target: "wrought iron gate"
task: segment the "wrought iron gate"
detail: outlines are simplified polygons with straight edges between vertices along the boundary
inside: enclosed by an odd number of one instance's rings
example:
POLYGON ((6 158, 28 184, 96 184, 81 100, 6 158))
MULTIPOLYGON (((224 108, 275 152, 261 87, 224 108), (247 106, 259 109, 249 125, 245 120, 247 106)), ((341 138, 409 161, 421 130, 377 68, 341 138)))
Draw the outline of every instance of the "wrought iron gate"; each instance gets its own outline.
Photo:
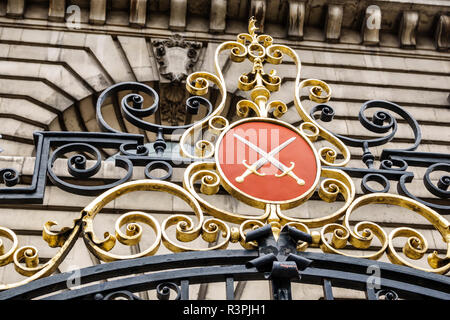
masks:
POLYGON ((174 126, 151 123, 144 119, 158 110, 159 98, 155 90, 144 84, 128 82, 116 84, 103 92, 97 100, 96 111, 97 122, 104 132, 35 132, 34 137, 36 148, 35 170, 29 187, 15 187, 21 175, 14 169, 0 169, 0 182, 7 186, 0 189, 0 203, 42 203, 48 178, 52 184, 68 192, 83 195, 99 195, 81 213, 72 226, 63 228, 57 232, 50 230, 55 222, 46 222, 42 235, 50 247, 61 247, 58 253, 46 263, 40 263, 36 248, 29 246, 19 247, 16 235, 8 228, 0 228, 0 234, 12 240, 12 248, 0 255, 0 265, 14 264, 16 271, 28 278, 20 282, 1 286, 0 299, 138 299, 137 292, 156 289, 158 299, 189 299, 189 286, 201 283, 224 282, 227 299, 233 299, 235 281, 269 280, 272 298, 278 300, 292 299, 291 283, 321 285, 326 299, 333 299, 333 286, 363 291, 368 299, 450 299, 450 279, 445 275, 450 270, 450 224, 444 216, 449 214, 450 176, 444 174, 435 186, 429 176, 436 171, 450 172, 450 154, 416 152, 421 140, 421 132, 417 121, 401 107, 388 101, 374 100, 364 103, 358 116, 362 125, 370 131, 386 135, 378 138, 362 139, 334 134, 318 122, 332 122, 335 112, 328 103, 332 91, 325 82, 314 79, 300 80, 300 59, 290 47, 275 44, 269 35, 257 35, 253 18, 249 24, 249 32, 219 46, 216 52, 217 75, 198 71, 188 76, 185 87, 193 96, 186 101, 185 125, 174 126), (158 191, 170 193, 188 204, 197 218, 197 224, 187 215, 173 214, 161 224, 151 215, 141 212, 127 212, 117 220, 115 234, 106 234, 102 240, 96 236, 93 226, 94 218, 107 203, 126 193, 136 191, 158 191), (351 227, 350 217, 355 210, 370 204, 388 204, 405 208, 423 217, 439 232, 447 246, 444 257, 433 251, 426 257, 430 268, 418 267, 397 253, 393 243, 396 238, 407 237, 402 253, 411 260, 421 259, 427 252, 427 242, 418 231, 405 227, 396 228, 388 234, 379 224, 365 220, 351 227), (252 61, 253 69, 239 78, 238 89, 250 92, 251 100, 239 100, 235 112, 245 119, 232 123, 220 115, 226 100, 225 82, 217 62, 219 52, 229 49, 232 62, 252 61), (297 124, 289 124, 279 120, 289 107, 282 101, 268 101, 270 93, 281 88, 281 79, 275 72, 265 73, 263 63, 280 64, 284 56, 290 56, 298 69, 293 103, 303 121, 297 124), (91 253, 106 263, 76 271, 80 287, 67 289, 67 282, 75 278, 73 273, 52 275, 80 235, 91 253), (112 127, 103 117, 102 106, 107 98, 121 91, 129 91, 122 100, 120 112, 128 122, 145 131, 154 133, 157 139, 145 146, 143 135, 124 133, 112 127), (227 134, 251 151, 255 151, 262 156, 252 163, 248 158, 238 162, 239 174, 231 177, 220 154, 227 134), (233 132, 240 126, 275 128, 286 133, 286 140, 269 151, 233 132), (82 185, 74 182, 89 179, 100 170, 105 148, 116 150, 115 165, 126 170, 125 176, 117 181, 96 185, 82 185), (392 141, 397 131, 397 119, 386 111, 376 111, 370 119, 364 113, 373 108, 389 110, 409 125, 414 135, 412 146, 402 149, 384 149, 378 159, 369 150, 392 141), (290 217, 282 211, 301 205, 310 198, 343 204, 339 209, 318 218, 290 217), (202 197, 220 192, 226 193, 262 212, 258 215, 246 215, 217 208, 202 197), (146 250, 124 257, 109 252, 117 243, 132 246, 141 241, 142 229, 138 222, 151 226, 156 239, 146 250), (427 167, 423 186, 439 199, 433 202, 423 200, 410 193, 406 185, 415 178, 409 166, 427 167), (265 176, 290 185, 274 195, 268 193, 256 196, 243 187, 250 180, 258 181, 259 187, 268 180, 255 180, 265 176), (64 182, 53 170, 56 159, 72 153, 67 159, 67 168, 73 180, 64 182), (179 145, 181 157, 176 159, 165 150, 170 142, 164 137, 182 131, 179 145), (364 168, 345 167, 351 158, 348 146, 362 148, 364 168), (370 253, 358 258, 342 251, 347 245, 359 249, 368 249, 377 237, 381 245, 370 253), (166 230, 175 225, 175 240, 187 243, 200 238, 211 244, 207 249, 191 248, 174 241, 166 230), (208 92, 209 81, 216 85, 221 96, 217 107, 201 96, 208 92), (168 181, 176 166, 186 167, 182 186, 168 181), (317 103, 308 113, 301 102, 300 90, 308 87, 310 100, 317 103), (131 181, 134 166, 145 167, 146 180, 131 181), (362 178, 361 187, 365 195, 357 198, 353 178, 362 178), (258 170, 268 163, 279 171, 271 175, 258 170), (161 243, 176 254, 155 255, 161 243), (289 198, 276 198, 293 186, 299 187, 289 198), (287 152, 287 146, 295 140, 304 149, 287 152), (247 250, 225 250, 229 243, 239 243, 247 250), (391 181, 396 181, 399 195, 388 193, 391 181), (151 96, 152 105, 144 108, 144 98, 138 92, 151 96), (313 143, 325 141, 333 146, 316 149, 313 143), (192 116, 197 115, 203 106, 205 115, 192 124, 192 116), (151 174, 157 168, 165 170, 165 175, 158 178, 151 174), (281 149, 290 161, 274 159, 281 149), (320 248, 324 253, 304 252, 309 247, 320 248), (376 261, 385 254, 393 264, 376 261), (373 181, 383 187, 377 191, 368 184, 373 181), (309 166, 309 176, 301 175, 304 166, 309 166), (87 169, 88 155, 96 162, 87 169), (306 161, 299 158, 308 152, 312 155, 306 161), (369 271, 375 269, 379 271, 376 280, 369 271), (380 161, 380 168, 375 168, 375 160, 380 161), (120 228, 126 225, 125 234, 120 228))

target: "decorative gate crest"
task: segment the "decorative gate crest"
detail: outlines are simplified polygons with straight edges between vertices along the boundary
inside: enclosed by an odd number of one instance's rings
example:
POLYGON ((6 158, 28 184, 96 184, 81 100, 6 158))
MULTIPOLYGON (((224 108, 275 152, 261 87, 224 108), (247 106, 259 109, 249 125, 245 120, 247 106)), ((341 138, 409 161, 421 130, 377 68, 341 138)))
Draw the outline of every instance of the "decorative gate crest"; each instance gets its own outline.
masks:
MULTIPOLYGON (((104 192, 83 210, 70 228, 63 228, 58 232, 50 230, 56 222, 48 222, 43 228, 43 237, 51 247, 61 248, 54 258, 40 265, 37 250, 31 246, 19 247, 17 237, 10 229, 0 228, 0 234, 13 242, 12 247, 7 251, 1 246, 0 266, 13 263, 19 273, 28 277, 20 282, 0 286, 2 290, 14 288, 52 274, 81 234, 88 249, 99 259, 106 262, 134 259, 154 255, 162 243, 173 252, 225 250, 229 243, 239 243, 250 252, 244 269, 238 272, 269 272, 274 285, 273 297, 290 298, 290 280, 300 278, 301 272, 320 257, 313 254, 300 255, 310 246, 326 252, 354 258, 380 259, 385 253, 391 262, 431 273, 446 274, 450 269, 450 223, 434 209, 444 214, 449 212, 450 204, 429 204, 413 196, 388 194, 389 180, 397 180, 400 193, 406 194, 405 184, 413 179, 407 170, 408 165, 428 166, 426 187, 440 198, 448 199, 449 176, 443 176, 437 186, 430 184, 429 175, 434 170, 450 171, 450 156, 443 154, 425 154, 414 151, 420 142, 420 130, 415 120, 399 106, 385 101, 368 101, 362 108, 360 120, 364 127, 379 133, 389 133, 386 137, 363 141, 333 134, 317 121, 315 114, 319 112, 322 122, 333 121, 334 110, 327 103, 331 96, 331 89, 325 82, 315 79, 300 80, 301 62, 295 51, 286 46, 275 44, 270 35, 256 35, 255 19, 250 19, 248 33, 239 34, 236 41, 227 41, 218 46, 215 55, 216 74, 195 71, 186 78, 186 89, 197 97, 190 97, 185 110, 189 117, 197 113, 201 104, 209 108, 206 116, 194 123, 177 126, 167 126, 152 124, 141 119, 154 113, 158 107, 158 94, 147 86, 130 83, 117 84, 103 93, 97 102, 97 120, 106 134, 70 136, 73 142, 68 146, 54 137, 55 133, 35 134, 43 157, 37 157, 38 173, 33 181, 40 191, 30 188, 26 193, 33 194, 33 202, 41 199, 47 173, 53 183, 68 191, 90 195, 104 192), (95 188, 66 186, 51 172, 55 157, 66 152, 79 151, 101 155, 95 147, 113 147, 121 151, 116 158, 116 165, 127 169, 127 176, 112 186, 95 188), (187 203, 195 215, 196 221, 187 215, 173 214, 160 223, 150 213, 131 211, 117 219, 114 232, 98 237, 93 229, 95 217, 107 204, 124 194, 136 191, 157 191, 170 193, 187 203), (426 218, 441 235, 448 248, 444 257, 432 252, 426 257, 430 268, 419 267, 404 257, 414 260, 421 259, 427 252, 427 243, 422 234, 410 228, 398 227, 388 233, 378 224, 370 221, 362 221, 353 226, 350 220, 355 210, 370 204, 388 204, 405 208, 426 218), (141 129, 157 133, 157 138, 153 145, 157 156, 150 156, 141 136, 124 134, 108 125, 101 115, 102 103, 112 93, 120 89, 144 91, 153 97, 153 106, 143 108, 143 98, 135 93, 125 96, 122 102, 122 111, 128 121, 141 129), (219 53, 229 49, 231 61, 238 63, 248 59, 254 67, 238 79, 238 89, 250 92, 250 100, 240 100, 236 105, 236 114, 246 119, 231 123, 221 115, 225 105, 227 89, 218 61, 219 53), (281 79, 274 70, 264 72, 265 63, 276 65, 281 64, 285 58, 291 58, 297 69, 293 99, 295 107, 302 120, 297 128, 281 120, 288 109, 286 102, 270 100, 271 93, 280 89, 281 79), (364 115, 364 110, 375 107, 387 108, 403 117, 414 130, 415 144, 406 150, 384 150, 380 169, 374 168, 374 158, 369 149, 390 141, 396 133, 396 120, 386 112, 377 112, 370 121, 364 115), (169 178, 174 162, 164 152, 167 146, 163 136, 179 129, 185 130, 180 140, 180 153, 189 164, 184 173, 183 187, 163 180, 169 178), (333 212, 310 218, 300 214, 285 213, 287 209, 299 207, 314 195, 325 202, 341 204, 333 212), (219 193, 221 187, 233 197, 253 207, 253 214, 233 212, 214 206, 207 197, 219 193), (110 252, 118 243, 132 246, 140 243, 144 230, 140 224, 147 224, 154 231, 153 242, 139 253, 123 256, 110 252), (364 151, 362 159, 368 168, 346 168, 351 156, 347 145, 361 147, 364 151), (217 86, 221 96, 217 107, 213 109, 209 101, 200 97, 208 92, 211 83, 217 86), (130 181, 133 165, 145 166, 148 180, 130 181), (341 250, 346 247, 368 249, 378 240, 376 250, 363 255, 353 255, 341 250), (300 100, 301 91, 307 88, 310 100, 318 104, 308 113, 300 100), (356 188, 350 176, 363 178, 362 188, 367 194, 356 199, 356 188), (149 171, 156 168, 164 168, 168 173, 162 180, 153 179, 149 171), (403 256, 395 251, 394 242, 395 238, 407 238, 403 248, 403 256), (367 181, 379 181, 386 189, 379 193, 367 186, 367 181), (211 244, 207 248, 193 247, 188 243, 200 238, 211 244), (79 138, 92 139, 92 145, 80 143, 79 138), (175 239, 167 230, 175 226, 175 239), (51 146, 59 148, 50 156, 51 146), (325 141, 330 146, 317 146, 325 141)), ((82 179, 92 176, 98 168, 86 169, 86 158, 72 157, 67 161, 71 175, 82 179)), ((2 170, 2 181, 11 186, 17 183, 18 173, 2 170)), ((181 279, 179 286, 172 284, 165 286, 177 290, 177 297, 186 296, 181 279)), ((2 188, 4 203, 12 191, 6 192, 2 188)), ((247 253, 237 258, 243 260, 247 253)))
POLYGON ((216 144, 217 150, 215 157, 218 170, 222 179, 222 184, 228 192, 237 196, 248 204, 260 207, 270 204, 277 204, 283 207, 291 207, 298 203, 302 202, 312 195, 319 180, 320 172, 320 164, 316 152, 307 138, 293 127, 279 121, 261 118, 239 121, 230 126, 219 138, 216 144))

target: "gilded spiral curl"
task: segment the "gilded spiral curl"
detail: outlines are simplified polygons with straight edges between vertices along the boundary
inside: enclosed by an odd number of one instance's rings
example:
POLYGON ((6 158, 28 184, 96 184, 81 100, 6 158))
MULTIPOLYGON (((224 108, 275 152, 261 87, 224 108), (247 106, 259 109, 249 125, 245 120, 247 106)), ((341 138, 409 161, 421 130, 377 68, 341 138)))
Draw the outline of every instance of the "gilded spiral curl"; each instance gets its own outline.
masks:
POLYGON ((327 253, 333 253, 358 258, 379 259, 386 253, 390 261, 395 264, 403 265, 427 272, 431 272, 441 274, 446 274, 450 269, 450 226, 449 222, 435 211, 416 201, 403 196, 391 194, 378 193, 362 196, 353 202, 345 214, 342 225, 334 223, 325 225, 321 230, 321 242, 320 246, 322 250, 327 253), (433 226, 441 235, 443 240, 447 246, 447 252, 443 258, 435 251, 427 255, 427 262, 431 268, 425 268, 414 264, 409 260, 418 260, 424 257, 428 249, 428 244, 426 238, 418 231, 408 227, 402 227, 396 228, 388 234, 378 224, 368 221, 364 221, 357 223, 352 229, 350 225, 350 217, 355 210, 370 204, 386 204, 403 207, 410 211, 419 214, 430 222, 433 226), (373 243, 375 236, 380 241, 380 249, 365 255, 352 255, 340 250, 347 245, 357 249, 369 249, 373 243), (398 253, 394 245, 394 240, 401 238, 406 239, 402 248, 403 256, 398 253), (331 240, 327 235, 332 234, 331 240))
POLYGON ((0 240, 0 266, 5 266, 13 262, 15 271, 26 278, 15 282, 0 285, 0 291, 18 287, 27 284, 34 280, 49 276, 57 269, 77 240, 81 231, 81 218, 74 220, 74 224, 72 228, 65 227, 58 231, 51 231, 50 228, 58 223, 52 221, 45 223, 42 234, 43 238, 51 248, 59 247, 60 248, 54 256, 45 263, 41 263, 38 250, 35 246, 29 245, 19 247, 19 242, 16 234, 8 228, 0 227, 0 236, 8 239, 11 243, 7 252, 2 240, 0 240))
POLYGON ((219 116, 223 110, 225 105, 227 92, 225 83, 219 62, 219 54, 225 50, 230 50, 230 59, 235 62, 241 62, 247 57, 247 47, 238 42, 232 41, 222 43, 216 50, 214 64, 217 75, 206 72, 196 72, 189 75, 186 81, 186 89, 192 94, 201 96, 207 94, 210 82, 214 84, 218 87, 221 96, 220 101, 217 107, 209 116, 195 124, 184 132, 180 140, 180 152, 182 156, 197 160, 210 157, 214 152, 213 148, 208 154, 196 152, 192 153, 189 149, 188 145, 196 145, 199 136, 203 136, 203 130, 208 127, 209 121, 213 118, 219 116))

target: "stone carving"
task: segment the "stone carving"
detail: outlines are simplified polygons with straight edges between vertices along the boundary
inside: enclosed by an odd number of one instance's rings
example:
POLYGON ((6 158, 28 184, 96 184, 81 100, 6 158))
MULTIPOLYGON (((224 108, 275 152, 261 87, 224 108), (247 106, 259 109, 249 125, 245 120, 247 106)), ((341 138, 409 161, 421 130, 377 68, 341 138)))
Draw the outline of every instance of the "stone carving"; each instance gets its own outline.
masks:
POLYGON ((183 125, 186 115, 186 107, 185 103, 186 97, 186 91, 184 86, 180 83, 171 83, 171 84, 160 86, 160 109, 161 119, 163 124, 167 124, 173 126, 183 125))
POLYGON ((161 119, 164 123, 175 126, 184 124, 186 114, 185 109, 186 90, 182 82, 193 70, 198 60, 200 51, 202 45, 200 42, 186 41, 180 34, 176 34, 166 40, 157 40, 153 41, 156 61, 158 62, 161 77, 160 100, 161 119))
POLYGON ((416 32, 419 20, 419 13, 416 11, 404 11, 401 20, 399 32, 399 36, 400 44, 402 48, 415 48, 416 44, 416 32))
POLYGON ((181 35, 177 34, 166 40, 159 40, 153 41, 153 44, 155 52, 155 57, 159 65, 159 70, 162 77, 171 81, 172 82, 180 82, 186 78, 188 74, 192 72, 195 65, 198 60, 200 50, 203 45, 199 42, 185 41, 181 35))
POLYGON ((18 18, 23 16, 25 7, 25 0, 8 0, 7 3, 6 13, 8 17, 18 18))
POLYGON ((341 33, 341 29, 343 16, 343 5, 335 4, 329 4, 326 18, 325 33, 326 41, 331 42, 339 42, 340 37, 341 33))
POLYGON ((437 49, 441 51, 443 51, 448 50, 448 49, 450 45, 450 16, 445 15, 441 15, 438 20, 437 26, 435 34, 435 44, 437 49))
POLYGON ((255 19, 259 24, 257 25, 258 29, 258 32, 264 32, 264 26, 266 11, 266 0, 251 0, 250 16, 255 18, 255 19))
POLYGON ((140 27, 144 27, 146 22, 146 18, 147 12, 146 10, 147 6, 147 0, 131 0, 130 3, 130 12, 129 21, 131 26, 140 27))
POLYGON ((305 2, 298 0, 290 0, 289 3, 288 29, 288 36, 293 39, 298 40, 303 40, 303 29, 305 17, 305 2))
POLYGON ((209 28, 211 33, 212 32, 223 33, 225 29, 226 25, 227 2, 227 0, 212 0, 211 3, 210 20, 210 24, 209 28))
POLYGON ((169 28, 172 30, 184 31, 186 24, 187 4, 187 0, 171 0, 170 3, 170 13, 169 28))
POLYGON ((50 0, 49 5, 48 15, 48 19, 51 21, 60 21, 58 22, 64 21, 65 15, 66 1, 64 0, 50 0))
POLYGON ((375 5, 371 5, 367 7, 365 12, 365 16, 362 27, 362 43, 365 45, 378 45, 380 40, 379 32, 381 28, 381 9, 375 5))
POLYGON ((103 25, 105 23, 106 17, 106 0, 98 0, 96 1, 91 1, 90 4, 90 10, 89 19, 90 23, 99 25, 103 25))

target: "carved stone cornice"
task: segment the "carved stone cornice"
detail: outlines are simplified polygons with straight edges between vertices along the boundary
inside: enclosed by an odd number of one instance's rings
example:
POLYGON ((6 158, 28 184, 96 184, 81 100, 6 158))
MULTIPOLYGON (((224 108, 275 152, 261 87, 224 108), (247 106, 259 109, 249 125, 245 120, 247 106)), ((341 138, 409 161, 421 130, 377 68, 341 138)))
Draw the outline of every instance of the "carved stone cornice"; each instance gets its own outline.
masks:
POLYGON ((6 14, 8 17, 17 18, 22 17, 24 12, 25 6, 25 0, 8 0, 7 3, 6 14))
POLYGON ((66 2, 65 0, 50 0, 49 4, 48 19, 52 21, 64 21, 65 16, 66 2))
POLYGON ((438 20, 438 21, 435 34, 435 44, 437 49, 441 51, 448 50, 450 45, 450 16, 446 15, 441 15, 438 20))
POLYGON ((306 1, 302 0, 290 0, 289 3, 288 27, 288 37, 297 40, 303 40, 304 27, 305 15, 305 5, 306 1))
POLYGON ((105 23, 106 17, 106 0, 99 0, 95 1, 91 1, 90 4, 90 8, 89 21, 91 24, 102 25, 105 23))
POLYGON ((146 18, 147 12, 146 10, 147 6, 147 0, 130 0, 130 25, 140 27, 144 27, 146 22, 146 18))
POLYGON ((327 10, 325 29, 325 35, 326 41, 331 42, 338 42, 340 38, 343 18, 343 14, 344 10, 343 5, 337 4, 329 4, 327 10))
POLYGON ((381 27, 382 16, 381 9, 377 6, 372 5, 366 8, 364 20, 362 26, 361 32, 362 42, 365 45, 378 45, 380 41, 380 35, 379 35, 381 27))
POLYGON ((218 33, 222 33, 225 31, 226 25, 227 2, 227 0, 212 0, 211 3, 211 8, 210 23, 209 28, 210 32, 218 33))
POLYGON ((171 0, 170 3, 170 13, 169 28, 172 30, 182 31, 185 29, 186 25, 187 2, 187 0, 171 0))
POLYGON ((404 11, 401 19, 399 32, 399 36, 400 44, 402 48, 414 48, 416 45, 416 34, 419 21, 419 12, 413 11, 407 10, 409 11, 404 11))
MULTIPOLYGON (((190 1, 184 0, 117 0, 113 1, 99 0, 74 3, 63 0, 54 0, 47 2, 36 0, 7 0, 0 13, 1 23, 22 24, 21 18, 29 19, 31 10, 33 23, 39 20, 50 20, 49 28, 64 28, 70 15, 66 8, 76 5, 80 8, 81 30, 111 32, 111 29, 101 26, 106 25, 128 29, 120 32, 136 33, 133 28, 142 28, 145 33, 161 33, 162 28, 182 32, 196 32, 234 34, 238 32, 242 22, 252 15, 257 19, 260 33, 269 26, 277 32, 272 35, 277 38, 284 37, 297 41, 305 39, 320 41, 321 36, 318 30, 323 30, 325 36, 321 39, 330 42, 341 42, 341 35, 355 35, 354 30, 360 33, 360 43, 364 45, 385 45, 392 46, 392 42, 383 40, 382 34, 398 35, 400 48, 415 48, 418 36, 435 40, 437 51, 448 51, 448 18, 450 10, 450 2, 446 0, 335 0, 331 1, 315 0, 209 0, 190 1), (380 28, 370 28, 378 23, 380 28), (38 6, 42 10, 35 10, 38 6)), ((351 39, 352 43, 356 43, 359 39, 351 39)))

